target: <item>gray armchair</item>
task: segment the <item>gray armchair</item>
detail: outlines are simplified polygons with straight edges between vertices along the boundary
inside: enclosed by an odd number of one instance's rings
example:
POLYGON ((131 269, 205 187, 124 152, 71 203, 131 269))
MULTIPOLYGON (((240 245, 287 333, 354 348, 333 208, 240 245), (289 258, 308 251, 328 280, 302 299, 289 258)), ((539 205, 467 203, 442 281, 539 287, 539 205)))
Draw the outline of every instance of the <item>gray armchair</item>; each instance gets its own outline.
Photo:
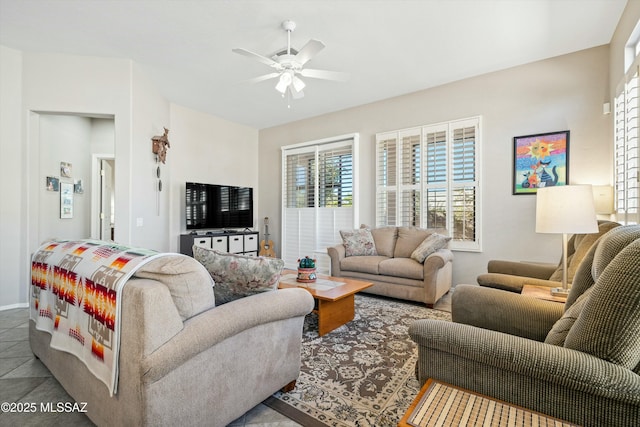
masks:
MULTIPOLYGON (((487 267, 487 272, 478 276, 477 281, 479 285, 520 293, 524 284, 551 287, 560 287, 562 279, 562 260, 557 264, 524 262, 501 260, 490 260, 487 267)), ((598 233, 573 235, 568 241, 568 283, 571 283, 579 265, 586 254, 599 237, 614 228, 620 226, 618 222, 598 220, 599 229, 598 233)))
POLYGON ((418 345, 419 358, 417 366, 418 379, 422 382, 432 378, 575 423, 585 426, 638 426, 640 416, 640 225, 618 227, 605 234, 586 254, 576 273, 566 305, 544 301, 500 290, 468 285, 458 285, 452 297, 452 322, 421 320, 412 324, 409 330, 410 336, 418 345))

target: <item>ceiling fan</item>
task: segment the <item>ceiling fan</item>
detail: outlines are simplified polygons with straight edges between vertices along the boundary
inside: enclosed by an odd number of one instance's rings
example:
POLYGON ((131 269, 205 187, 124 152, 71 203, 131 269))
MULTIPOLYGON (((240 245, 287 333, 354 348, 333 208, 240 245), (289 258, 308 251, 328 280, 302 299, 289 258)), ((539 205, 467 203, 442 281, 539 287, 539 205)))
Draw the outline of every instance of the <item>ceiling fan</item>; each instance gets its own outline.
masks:
POLYGON ((348 73, 304 68, 304 65, 326 46, 319 40, 312 39, 298 51, 291 47, 291 34, 296 27, 295 21, 287 20, 282 23, 282 27, 287 33, 287 49, 274 54, 271 58, 240 48, 231 49, 235 53, 252 58, 273 68, 276 71, 246 81, 252 83, 278 78, 275 88, 283 97, 287 94, 296 99, 304 97, 303 89, 306 85, 300 77, 305 77, 337 81, 346 81, 349 77, 348 73))

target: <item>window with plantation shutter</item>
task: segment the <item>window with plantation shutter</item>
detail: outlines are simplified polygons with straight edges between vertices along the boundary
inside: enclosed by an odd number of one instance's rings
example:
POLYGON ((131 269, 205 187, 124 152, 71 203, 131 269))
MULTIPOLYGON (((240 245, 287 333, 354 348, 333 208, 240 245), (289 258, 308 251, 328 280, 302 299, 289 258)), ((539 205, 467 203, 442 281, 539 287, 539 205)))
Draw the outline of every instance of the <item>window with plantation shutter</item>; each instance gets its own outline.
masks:
POLYGON ((319 174, 319 206, 324 207, 344 207, 352 205, 353 195, 353 158, 351 146, 346 146, 333 149, 319 150, 318 154, 319 174))
POLYGON ((287 182, 284 203, 287 208, 297 208, 314 207, 315 173, 315 153, 303 153, 293 153, 287 156, 285 160, 285 175, 288 180, 287 182))
POLYGON ((479 154, 480 117, 424 126, 417 128, 383 133, 376 136, 376 225, 412 225, 427 228, 446 228, 452 237, 451 248, 457 250, 480 250, 479 219, 479 154))
POLYGON ((400 132, 400 139, 401 147, 399 160, 400 182, 400 189, 399 187, 400 198, 399 202, 400 224, 407 225, 421 226, 421 191, 420 178, 421 174, 420 165, 420 153, 421 149, 420 136, 420 129, 400 132))
POLYGON ((624 223, 638 223, 638 215, 639 179, 639 172, 638 157, 639 153, 638 140, 639 114, 638 114, 640 101, 639 96, 638 83, 639 76, 638 57, 630 68, 618 95, 614 100, 615 146, 615 207, 617 220, 624 223))
POLYGON ((281 255, 287 268, 296 268, 298 259, 308 256, 318 260, 317 266, 318 270, 325 273, 329 273, 329 261, 326 255, 326 248, 342 241, 338 230, 354 228, 357 206, 357 195, 355 177, 355 166, 358 135, 354 134, 341 137, 284 147, 282 153, 283 186, 282 245, 281 255))
POLYGON ((379 135, 377 139, 376 160, 377 165, 376 176, 376 221, 378 224, 391 225, 397 225, 396 199, 397 191, 397 135, 379 135))
POLYGON ((452 200, 451 205, 453 220, 452 235, 455 241, 468 243, 476 241, 475 235, 476 231, 476 196, 478 183, 476 178, 477 174, 476 166, 477 162, 476 150, 477 134, 476 136, 477 127, 474 122, 458 123, 453 130, 453 136, 451 150, 452 159, 451 164, 451 182, 452 200))
POLYGON ((449 210, 448 204, 447 173, 448 168, 447 163, 447 136, 448 132, 447 125, 440 125, 426 128, 423 132, 424 139, 424 143, 426 147, 426 158, 423 166, 423 172, 426 177, 425 200, 426 204, 425 209, 427 213, 425 226, 428 228, 447 228, 447 214, 449 210))

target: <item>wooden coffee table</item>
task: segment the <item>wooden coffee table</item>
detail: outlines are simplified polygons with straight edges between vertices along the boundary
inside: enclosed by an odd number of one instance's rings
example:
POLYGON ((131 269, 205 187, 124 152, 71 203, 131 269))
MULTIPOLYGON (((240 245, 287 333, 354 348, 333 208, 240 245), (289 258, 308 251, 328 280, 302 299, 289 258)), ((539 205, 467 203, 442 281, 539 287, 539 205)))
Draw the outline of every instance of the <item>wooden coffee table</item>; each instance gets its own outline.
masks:
POLYGON ((371 282, 352 279, 320 275, 315 283, 301 283, 296 281, 297 272, 293 270, 283 270, 278 288, 291 288, 296 287, 305 289, 310 292, 315 301, 315 306, 314 311, 318 316, 318 333, 321 336, 345 324, 353 319, 355 315, 355 303, 354 296, 356 293, 373 285, 371 282))

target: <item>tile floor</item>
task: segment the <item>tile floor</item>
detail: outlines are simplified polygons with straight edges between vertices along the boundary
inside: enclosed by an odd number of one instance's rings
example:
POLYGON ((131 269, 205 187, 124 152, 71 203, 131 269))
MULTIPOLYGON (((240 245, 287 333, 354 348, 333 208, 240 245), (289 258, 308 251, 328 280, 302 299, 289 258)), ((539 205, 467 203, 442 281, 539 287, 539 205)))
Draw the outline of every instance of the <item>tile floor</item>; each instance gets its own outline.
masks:
MULTIPOLYGON (((34 402, 39 410, 40 403, 59 402, 74 402, 41 362, 34 357, 29 346, 28 337, 28 308, 0 311, 0 402, 34 402)), ((62 413, 42 412, 38 411, 34 413, 10 413, 0 412, 0 426, 63 426, 68 427, 93 426, 92 422, 82 413, 62 413)), ((268 407, 260 404, 229 425, 235 427, 247 426, 256 427, 292 427, 300 425, 268 407)))
MULTIPOLYGON (((0 311, 0 402, 34 402, 39 409, 40 403, 59 402, 73 402, 73 400, 53 377, 45 366, 33 356, 28 341, 28 308, 0 311)), ((94 426, 83 413, 57 413, 36 411, 28 414, 8 413, 0 412, 0 426, 63 426, 67 427, 94 426)), ((261 403, 228 426, 237 427, 248 426, 259 427, 292 427, 300 425, 261 403)), ((451 292, 438 301, 435 308, 450 311, 450 302, 451 292)))

